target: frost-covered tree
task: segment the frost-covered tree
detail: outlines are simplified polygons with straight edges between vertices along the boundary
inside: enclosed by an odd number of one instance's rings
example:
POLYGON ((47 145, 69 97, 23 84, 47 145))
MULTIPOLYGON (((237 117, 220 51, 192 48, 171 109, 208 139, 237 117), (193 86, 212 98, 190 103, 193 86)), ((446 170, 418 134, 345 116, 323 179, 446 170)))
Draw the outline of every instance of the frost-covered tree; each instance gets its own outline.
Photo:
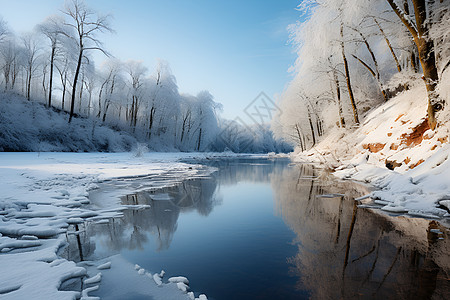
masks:
POLYGON ((131 103, 128 112, 128 116, 131 129, 132 127, 134 132, 136 129, 139 111, 142 103, 144 94, 145 80, 144 78, 147 71, 147 67, 145 67, 142 61, 137 61, 131 60, 126 63, 125 68, 129 78, 130 93, 131 103))
POLYGON ((50 56, 50 63, 49 61, 50 66, 48 94, 48 107, 51 107, 52 103, 53 79, 55 61, 57 54, 58 48, 60 43, 62 32, 64 32, 64 21, 62 17, 57 15, 49 16, 45 21, 38 25, 38 29, 41 33, 47 37, 50 42, 51 51, 50 56))
POLYGON ((439 69, 443 73, 450 63, 447 59, 450 49, 448 45, 450 20, 449 4, 444 1, 431 1, 425 5, 425 0, 392 0, 382 1, 360 0, 305 0, 300 3, 299 10, 304 13, 304 20, 291 26, 291 40, 298 54, 298 58, 293 69, 296 74, 289 86, 279 99, 279 103, 282 113, 276 116, 272 127, 277 136, 289 140, 303 149, 311 148, 320 137, 322 131, 327 131, 336 126, 350 128, 361 121, 368 110, 406 88, 417 78, 416 72, 423 72, 430 100, 428 112, 431 128, 434 113, 442 107, 443 102, 436 93, 439 69), (416 62, 418 56, 422 62, 420 67, 416 62))
POLYGON ((166 139, 169 138, 174 141, 177 140, 171 138, 177 134, 176 126, 178 125, 178 115, 180 99, 175 76, 173 75, 169 65, 165 60, 158 60, 154 74, 149 79, 148 93, 146 111, 148 123, 148 130, 147 135, 150 140, 152 134, 155 134, 162 139, 166 139))
MULTIPOLYGON (((4 88, 21 94, 31 100, 45 100, 46 106, 70 112, 69 124, 76 112, 78 116, 90 119, 87 124, 92 124, 92 138, 98 133, 98 123, 102 126, 111 126, 120 131, 126 131, 155 150, 209 151, 213 150, 222 151, 233 144, 234 151, 252 151, 256 152, 277 151, 282 148, 268 129, 257 126, 250 131, 239 123, 236 132, 225 126, 236 122, 220 120, 218 113, 222 107, 207 90, 194 95, 180 94, 175 76, 170 69, 168 62, 159 59, 153 70, 147 68, 146 62, 135 60, 124 62, 112 58, 98 68, 91 54, 93 49, 107 54, 98 38, 99 33, 111 31, 108 16, 103 17, 87 8, 83 0, 68 0, 62 14, 49 16, 35 27, 40 35, 35 34, 16 37, 7 27, 5 23, 0 21, 0 81, 4 88), (218 137, 220 132, 230 136, 236 133, 236 139, 227 146, 223 139, 218 137)), ((324 105, 313 96, 308 96, 310 107, 310 115, 314 128, 314 134, 320 135, 322 129, 320 112, 324 105)))
POLYGON ((13 90, 14 89, 19 70, 21 51, 22 49, 18 45, 14 36, 11 35, 6 38, 0 43, 0 60, 2 72, 4 79, 4 89, 7 90, 9 89, 13 90))
POLYGON ((92 50, 96 50, 100 51, 106 55, 109 55, 102 46, 101 41, 95 36, 100 32, 113 31, 109 25, 109 16, 100 16, 98 15, 87 7, 82 0, 73 0, 68 2, 63 13, 69 17, 70 22, 64 24, 72 29, 73 33, 69 34, 64 34, 69 38, 73 39, 77 46, 78 56, 73 80, 72 89, 69 123, 71 122, 74 112, 75 101, 77 88, 77 85, 82 63, 86 59, 85 52, 92 50))
POLYGON ((410 12, 406 12, 393 0, 387 0, 392 9, 410 32, 418 49, 419 58, 423 72, 423 77, 428 93, 428 120, 430 128, 434 130, 437 124, 435 114, 443 108, 444 103, 437 93, 436 88, 439 82, 434 41, 431 37, 430 31, 435 23, 443 20, 436 18, 436 10, 441 8, 432 0, 428 4, 426 0, 411 0, 413 7, 415 23, 408 13, 410 12))
POLYGON ((102 122, 106 121, 107 114, 118 93, 117 91, 124 90, 125 86, 123 76, 123 64, 116 59, 111 59, 103 65, 100 75, 100 84, 98 98, 97 114, 97 118, 101 118, 102 122))
POLYGON ((31 85, 32 79, 35 74, 37 70, 38 64, 38 57, 40 49, 39 45, 40 42, 35 34, 31 33, 25 33, 21 38, 24 50, 23 53, 23 61, 24 67, 26 74, 26 84, 25 82, 26 90, 26 96, 29 101, 31 98, 31 85))
POLYGON ((195 150, 200 151, 205 144, 207 145, 211 140, 213 136, 217 133, 217 124, 216 109, 220 109, 221 107, 218 103, 214 102, 213 97, 208 91, 202 91, 196 96, 197 100, 195 104, 194 114, 196 123, 194 132, 197 136, 195 150))

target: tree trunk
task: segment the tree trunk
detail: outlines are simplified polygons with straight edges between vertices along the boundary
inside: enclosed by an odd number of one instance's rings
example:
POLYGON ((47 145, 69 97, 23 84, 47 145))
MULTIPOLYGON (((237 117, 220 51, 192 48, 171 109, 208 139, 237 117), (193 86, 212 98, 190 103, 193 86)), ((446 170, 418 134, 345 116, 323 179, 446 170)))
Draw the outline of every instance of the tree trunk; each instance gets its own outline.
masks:
POLYGON ((384 38, 389 49, 393 57, 397 67, 399 73, 400 72, 402 71, 401 66, 397 57, 389 40, 387 36, 379 23, 376 18, 373 18, 379 29, 384 38))
POLYGON ((197 148, 197 152, 198 151, 200 150, 202 135, 202 128, 200 128, 199 133, 197 148))
POLYGON ((312 146, 313 148, 316 143, 316 141, 315 132, 312 120, 312 114, 308 105, 307 109, 308 115, 308 119, 310 127, 312 139, 312 146))
POLYGON ((148 138, 150 139, 152 134, 152 130, 154 119, 155 107, 152 107, 150 111, 149 122, 149 126, 148 130, 149 130, 148 134, 148 138))
POLYGON ((444 102, 439 96, 436 90, 439 79, 437 70, 433 40, 429 36, 429 32, 430 20, 427 19, 426 2, 425 0, 412 0, 415 15, 416 25, 412 24, 411 20, 405 17, 405 15, 393 0, 387 0, 394 11, 410 32, 413 37, 419 53, 419 58, 423 71, 423 79, 426 86, 428 97, 428 106, 427 110, 428 114, 428 122, 431 129, 434 130, 437 124, 435 113, 443 108, 444 102))
POLYGON ((3 72, 5 80, 5 90, 4 88, 5 92, 8 88, 9 80, 10 73, 11 63, 7 62, 6 63, 3 68, 3 72))
POLYGON ((187 113, 183 119, 182 131, 181 136, 180 142, 182 143, 184 138, 186 125, 186 122, 190 114, 191 113, 187 113))
POLYGON ((352 56, 362 64, 371 74, 377 81, 378 84, 381 92, 383 96, 385 102, 388 101, 388 98, 386 93, 384 89, 380 79, 380 75, 378 71, 375 72, 374 70, 362 60, 356 56, 352 54, 352 56))
POLYGON ((16 80, 17 76, 18 70, 16 62, 13 62, 13 69, 11 83, 11 87, 10 85, 11 90, 14 90, 16 80))
POLYGON ((435 112, 441 110, 443 105, 438 96, 436 89, 439 80, 435 57, 434 45, 433 41, 429 36, 429 25, 427 24, 426 5, 425 0, 413 0, 416 21, 418 32, 417 38, 414 38, 419 53, 419 57, 423 71, 423 77, 426 86, 428 97, 428 121, 431 129, 435 130, 437 122, 435 116, 435 112))
POLYGON ((54 45, 52 48, 50 65, 50 69, 49 88, 48 103, 48 107, 51 107, 52 103, 52 90, 53 78, 54 60, 56 49, 56 48, 54 45))
POLYGON ((79 107, 78 111, 81 115, 82 111, 82 99, 83 93, 84 87, 83 89, 84 83, 84 72, 82 72, 81 82, 80 83, 79 100, 79 107))
POLYGON ((295 128, 297 133, 298 138, 300 147, 302 152, 305 150, 304 147, 302 139, 302 137, 298 124, 295 124, 295 128))
POLYGON ((105 122, 106 120, 107 113, 110 103, 110 102, 109 100, 105 106, 105 108, 102 119, 102 122, 105 122))
POLYGON ((87 117, 90 118, 91 109, 92 97, 92 92, 93 92, 91 88, 89 91, 88 106, 87 117))
POLYGON ((46 78, 46 68, 47 67, 43 68, 43 73, 42 86, 44 93, 44 99, 47 104, 47 95, 46 78))
POLYGON ((64 82, 63 86, 62 95, 62 102, 61 107, 63 112, 65 109, 65 99, 66 89, 66 85, 64 82))
POLYGON ((333 70, 333 75, 335 84, 337 101, 339 114, 340 122, 340 126, 343 128, 345 128, 345 120, 343 114, 343 110, 341 100, 340 85, 339 80, 337 75, 336 70, 333 70))
MULTIPOLYGON (((389 100, 388 99, 382 83, 377 60, 374 53, 371 48, 369 43, 365 36, 360 31, 355 29, 360 35, 371 57, 374 64, 375 70, 375 71, 371 70, 371 68, 361 60, 362 59, 357 58, 365 67, 369 69, 369 70, 376 80, 379 86, 381 92, 385 101, 389 100)), ((353 55, 355 58, 357 57, 353 55)))
POLYGON ((102 95, 104 88, 104 87, 107 82, 106 80, 101 86, 100 89, 98 97, 98 107, 97 118, 100 118, 102 109, 102 95))
POLYGON ((340 32, 341 38, 341 47, 343 60, 344 64, 346 81, 350 100, 353 112, 354 120, 355 124, 359 125, 359 119, 356 105, 351 84, 351 80, 350 75, 349 68, 345 53, 344 39, 344 35, 343 33, 344 27, 342 23, 341 24, 340 32))
POLYGON ((31 84, 32 72, 31 67, 28 71, 27 84, 27 99, 30 100, 30 96, 31 84))
MULTIPOLYGON (((336 91, 336 99, 338 107, 339 119, 340 122, 339 125, 340 128, 345 128, 345 120, 343 114, 343 110, 341 100, 340 82, 339 81, 338 74, 335 67, 331 64, 331 59, 329 58, 330 67, 331 69, 334 83, 334 87, 336 91)), ((331 84, 331 92, 334 97, 333 88, 333 84, 331 84)))
POLYGON ((83 53, 83 47, 81 46, 80 52, 79 54, 77 66, 74 78, 72 93, 71 98, 71 105, 70 110, 69 121, 67 122, 71 123, 73 116, 74 112, 74 108, 76 95, 76 88, 81 65, 82 61, 83 53))

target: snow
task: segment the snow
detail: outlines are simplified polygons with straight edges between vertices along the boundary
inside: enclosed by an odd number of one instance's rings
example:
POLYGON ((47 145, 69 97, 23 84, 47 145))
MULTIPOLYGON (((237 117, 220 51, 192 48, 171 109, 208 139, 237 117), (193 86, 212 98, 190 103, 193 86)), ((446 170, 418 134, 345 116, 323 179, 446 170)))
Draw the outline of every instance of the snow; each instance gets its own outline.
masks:
POLYGON ((103 274, 99 273, 94 276, 84 280, 85 281, 83 281, 85 285, 96 283, 100 282, 101 280, 102 275, 103 274))
POLYGON ((342 179, 349 179, 369 183, 376 188, 369 196, 375 203, 382 205, 381 209, 390 212, 401 213, 428 218, 445 218, 450 216, 447 210, 441 207, 447 207, 450 196, 450 168, 449 121, 447 109, 441 113, 440 117, 442 121, 437 131, 424 130, 423 137, 409 144, 413 139, 411 134, 425 121, 426 90, 422 85, 415 85, 408 91, 403 92, 382 105, 368 112, 361 127, 351 131, 336 128, 311 150, 295 154, 293 160, 299 162, 311 162, 323 164, 330 169, 335 170, 334 175, 342 179), (389 160, 398 164, 392 171, 386 167, 389 160), (379 145, 370 149, 369 145, 379 145))
POLYGON ((190 299, 188 280, 182 276, 164 280, 164 270, 152 276, 150 272, 125 260, 119 256, 105 258, 100 261, 76 263, 58 256, 58 250, 67 245, 67 235, 78 234, 83 230, 83 222, 101 222, 113 217, 120 217, 124 209, 141 209, 145 207, 141 205, 128 205, 124 208, 120 203, 120 196, 143 189, 171 186, 185 179, 209 175, 214 169, 199 165, 183 163, 180 159, 201 159, 212 154, 166 153, 145 153, 138 157, 130 153, 0 153, 0 189, 2 193, 0 200, 0 266, 0 298, 5 299, 32 299, 38 295, 40 299, 108 299, 116 299, 122 295, 142 295, 159 299, 190 299), (90 203, 90 193, 95 192, 99 184, 112 181, 119 178, 130 178, 138 180, 123 180, 119 191, 110 194, 94 204, 90 203), (85 283, 84 289, 80 291, 60 291, 61 284, 68 280, 77 278, 85 283), (145 183, 137 183, 141 177, 145 183), (164 180, 150 180, 164 177, 164 180))
POLYGON ((176 276, 178 277, 173 277, 169 278, 168 282, 174 282, 176 283, 181 282, 187 285, 189 284, 189 280, 185 277, 181 276, 176 276))

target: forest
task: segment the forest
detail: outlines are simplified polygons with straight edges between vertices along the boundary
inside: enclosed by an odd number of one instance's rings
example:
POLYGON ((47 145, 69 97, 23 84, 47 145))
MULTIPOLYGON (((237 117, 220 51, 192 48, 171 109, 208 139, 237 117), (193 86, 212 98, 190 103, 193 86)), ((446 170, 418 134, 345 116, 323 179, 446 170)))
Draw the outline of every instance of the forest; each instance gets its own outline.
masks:
POLYGON ((273 138, 270 126, 253 126, 249 129, 235 121, 227 120, 220 117, 222 107, 207 90, 201 91, 195 96, 179 92, 176 79, 167 61, 159 59, 154 70, 149 70, 142 60, 121 61, 102 45, 102 35, 113 33, 112 16, 99 13, 90 9, 83 0, 66 1, 65 7, 58 13, 47 17, 30 32, 17 34, 0 18, 0 84, 2 92, 0 104, 0 126, 3 132, 0 136, 0 149, 7 151, 118 151, 130 150, 137 144, 142 144, 151 150, 164 151, 219 151, 230 150, 236 152, 284 152, 292 150, 291 144, 273 138), (97 66, 94 57, 101 53, 106 61, 97 66), (43 110, 44 105, 53 111, 43 110))
MULTIPOLYGON (((372 109, 388 101, 398 94, 418 85, 427 89, 427 101, 423 101, 423 111, 430 129, 435 130, 448 119, 443 111, 447 94, 444 82, 450 63, 450 11, 448 1, 403 0, 399 1, 389 0, 378 1, 364 0, 360 1, 308 0, 301 2, 298 8, 306 20, 290 26, 291 42, 295 47, 298 57, 293 69, 295 76, 279 99, 281 111, 273 121, 272 127, 276 135, 292 142, 302 151, 312 148, 331 131, 337 127, 350 131, 362 125, 368 112, 372 109)), ((405 112, 397 111, 398 115, 405 112)))

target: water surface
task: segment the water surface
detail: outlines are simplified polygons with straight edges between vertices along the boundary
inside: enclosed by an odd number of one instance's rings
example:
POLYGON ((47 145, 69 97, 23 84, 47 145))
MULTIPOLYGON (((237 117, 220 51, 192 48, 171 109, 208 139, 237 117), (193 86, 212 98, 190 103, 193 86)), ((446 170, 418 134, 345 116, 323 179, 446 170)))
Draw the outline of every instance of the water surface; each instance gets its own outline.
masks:
POLYGON ((164 269, 167 277, 179 275, 188 276, 193 291, 206 293, 209 299, 313 299, 391 298, 408 299, 449 298, 449 275, 450 271, 448 229, 435 221, 392 216, 359 207, 353 199, 368 192, 363 187, 347 182, 340 182, 326 176, 311 166, 290 164, 288 160, 246 159, 223 159, 206 162, 220 169, 210 177, 184 181, 176 186, 132 194, 122 198, 123 204, 148 204, 151 208, 138 210, 125 210, 123 218, 112 219, 106 224, 89 225, 74 246, 72 258, 83 252, 83 258, 93 259, 119 253, 128 260, 154 272, 164 269))

